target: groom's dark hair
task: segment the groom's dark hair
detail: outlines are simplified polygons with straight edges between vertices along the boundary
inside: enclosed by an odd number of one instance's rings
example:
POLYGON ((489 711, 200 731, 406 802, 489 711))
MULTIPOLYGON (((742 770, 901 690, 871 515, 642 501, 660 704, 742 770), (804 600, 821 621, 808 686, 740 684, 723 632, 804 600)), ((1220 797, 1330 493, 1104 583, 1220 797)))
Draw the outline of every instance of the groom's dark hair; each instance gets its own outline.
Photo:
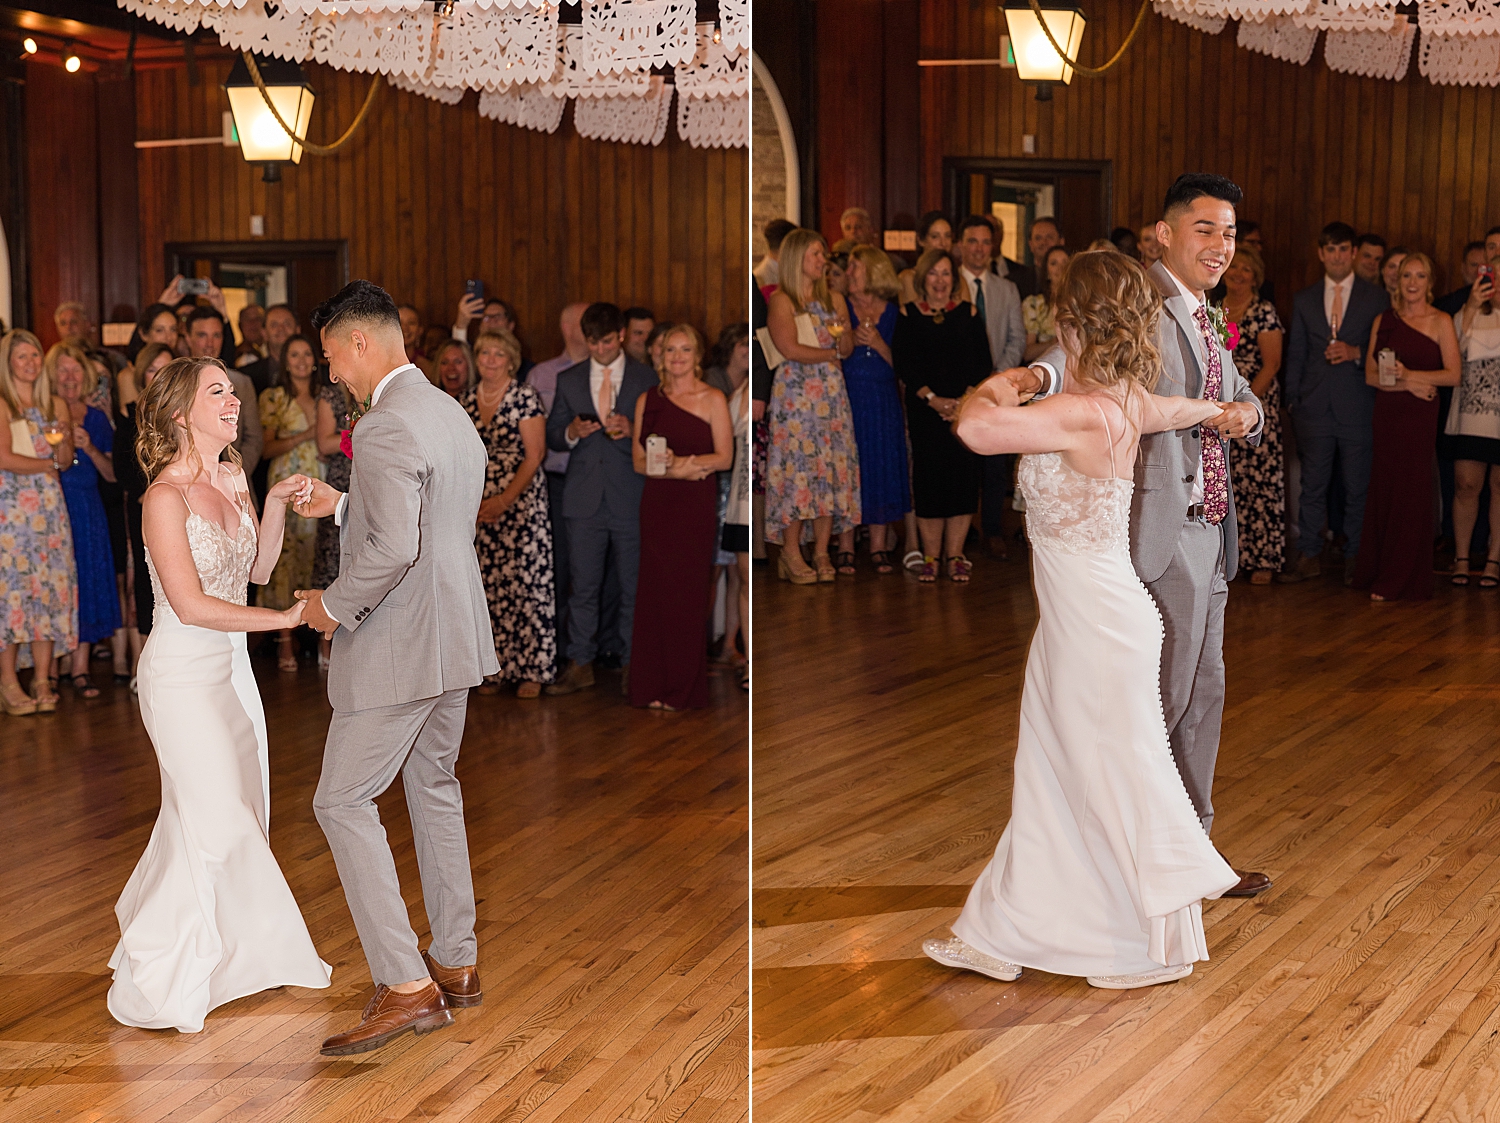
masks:
POLYGON ((401 329, 398 307, 391 296, 382 288, 367 280, 357 280, 348 284, 313 310, 310 317, 311 330, 317 335, 346 321, 352 326, 356 324, 394 329, 398 334, 401 329))
POLYGON ((1242 189, 1227 177, 1211 173, 1186 173, 1178 177, 1167 191, 1162 210, 1163 219, 1170 222, 1175 212, 1188 206, 1199 197, 1212 197, 1236 206, 1241 202, 1243 195, 1242 189))

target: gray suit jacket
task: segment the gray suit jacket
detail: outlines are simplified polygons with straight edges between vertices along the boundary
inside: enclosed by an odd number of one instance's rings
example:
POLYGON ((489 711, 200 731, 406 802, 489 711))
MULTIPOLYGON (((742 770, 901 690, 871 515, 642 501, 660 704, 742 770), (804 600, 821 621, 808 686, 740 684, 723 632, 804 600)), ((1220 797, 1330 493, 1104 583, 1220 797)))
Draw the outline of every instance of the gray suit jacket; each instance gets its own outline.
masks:
POLYGON ((1323 357, 1330 340, 1330 326, 1324 310, 1324 279, 1296 293, 1287 353, 1286 388, 1288 409, 1299 422, 1331 421, 1340 427, 1368 434, 1373 422, 1373 409, 1378 391, 1365 383, 1364 358, 1374 320, 1390 306, 1387 294, 1379 287, 1356 277, 1336 338, 1357 348, 1360 357, 1344 364, 1331 364, 1323 357))
MULTIPOLYGON (((1195 428, 1143 435, 1135 467, 1130 533, 1132 561, 1139 577, 1147 583, 1160 579, 1169 565, 1185 523, 1195 478, 1201 467, 1203 439, 1220 440, 1212 430, 1195 428)), ((1158 323, 1157 344, 1164 366, 1155 392, 1164 396, 1202 397, 1207 358, 1202 336, 1193 320, 1191 302, 1182 294, 1163 264, 1157 262, 1147 273, 1163 297, 1166 311, 1158 323)), ((1219 401, 1253 403, 1264 425, 1264 409, 1236 368, 1230 351, 1220 345, 1222 383, 1219 401)), ((1231 474, 1227 514, 1222 523, 1226 579, 1232 580, 1237 572, 1237 527, 1231 474)), ((1066 359, 1060 346, 1054 346, 1041 359, 1061 371, 1066 359)), ((1259 443, 1258 431, 1251 443, 1259 443)))
POLYGON ((342 625, 334 635, 328 692, 334 711, 348 712, 400 704, 478 685, 484 676, 498 672, 490 619, 474 546, 476 521, 485 481, 487 453, 471 419, 456 401, 429 383, 419 369, 407 369, 396 375, 354 429, 351 480, 342 520, 340 575, 323 595, 327 609, 342 625))
MULTIPOLYGON (((1018 366, 1024 354, 1026 337, 1021 308, 1021 299, 1015 283, 990 271, 984 276, 986 332, 989 342, 993 370, 1000 371, 1018 366)), ((967 281, 960 270, 958 278, 959 284, 955 299, 978 303, 967 281)))
MULTIPOLYGON (((631 439, 613 439, 600 430, 582 439, 571 451, 564 482, 563 515, 569 518, 589 518, 599 512, 602 503, 613 518, 637 519, 645 479, 634 470, 631 439)), ((557 388, 547 422, 547 445, 555 451, 568 451, 566 428, 579 413, 598 413, 590 388, 590 360, 585 360, 558 375, 557 388)), ((620 391, 615 402, 615 411, 634 419, 637 397, 659 383, 651 368, 627 358, 620 391)))

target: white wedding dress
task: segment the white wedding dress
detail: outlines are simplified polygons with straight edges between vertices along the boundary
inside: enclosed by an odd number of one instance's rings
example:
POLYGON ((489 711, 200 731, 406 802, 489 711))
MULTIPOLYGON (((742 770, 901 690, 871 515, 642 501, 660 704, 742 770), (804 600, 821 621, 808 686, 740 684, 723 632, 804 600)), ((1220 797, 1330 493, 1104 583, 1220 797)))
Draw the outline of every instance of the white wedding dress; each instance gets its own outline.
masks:
MULTIPOLYGON (((138 668, 140 711, 155 749, 161 773, 162 806, 147 847, 115 906, 122 935, 109 963, 115 975, 106 1000, 111 1014, 125 1025, 199 1032, 209 1011, 236 998, 285 984, 322 989, 330 984, 331 968, 318 957, 296 902, 268 845, 269 775, 264 713, 248 655, 245 634, 216 631, 183 624, 172 610, 148 554, 156 607, 152 629, 138 668)), ((254 523, 242 503, 240 524, 233 538, 219 524, 189 513, 185 530, 205 594, 244 605, 249 572, 257 551, 254 523)))
POLYGON ((978 878, 952 931, 968 944, 996 959, 1057 974, 1079 976, 1138 975, 1208 958, 1200 901, 1231 888, 1239 879, 1211 844, 1188 798, 1170 751, 1158 687, 1163 627, 1157 607, 1132 567, 1128 549, 1132 479, 1088 477, 1071 468, 1057 452, 1023 457, 1018 473, 1031 545, 1040 620, 1029 652, 1022 698, 1011 816, 989 864, 978 878))

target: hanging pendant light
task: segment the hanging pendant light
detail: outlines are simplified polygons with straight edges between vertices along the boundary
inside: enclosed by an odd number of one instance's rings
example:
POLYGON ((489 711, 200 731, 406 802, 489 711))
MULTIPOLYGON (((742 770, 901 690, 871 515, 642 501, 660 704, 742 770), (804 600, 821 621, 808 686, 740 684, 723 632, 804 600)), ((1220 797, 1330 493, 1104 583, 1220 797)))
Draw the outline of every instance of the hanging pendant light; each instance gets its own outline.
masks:
POLYGON ((277 112, 295 135, 289 134, 276 119, 250 74, 244 58, 239 57, 223 86, 228 97, 241 150, 246 161, 263 165, 263 182, 278 182, 281 177, 281 165, 287 162, 300 163, 315 98, 315 93, 301 67, 296 62, 256 58, 257 66, 268 95, 277 112))
MULTIPOLYGON (((1051 100, 1051 86, 1056 83, 1068 85, 1075 71, 1047 38, 1037 14, 1026 0, 1010 0, 1003 8, 1018 75, 1023 81, 1037 83, 1036 100, 1051 100)), ((1063 48, 1068 59, 1077 60, 1087 20, 1080 9, 1063 5, 1054 0, 1040 5, 1047 28, 1057 45, 1063 48)))

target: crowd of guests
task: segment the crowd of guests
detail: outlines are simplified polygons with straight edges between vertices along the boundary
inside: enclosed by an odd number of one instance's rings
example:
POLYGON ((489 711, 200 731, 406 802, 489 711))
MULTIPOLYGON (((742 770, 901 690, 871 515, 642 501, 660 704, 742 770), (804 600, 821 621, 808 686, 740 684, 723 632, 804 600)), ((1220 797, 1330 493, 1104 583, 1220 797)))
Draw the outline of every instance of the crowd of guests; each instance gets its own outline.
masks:
MULTIPOLYGON (((776 219, 764 228, 768 252, 754 269, 756 495, 763 495, 763 538, 779 545, 778 575, 795 584, 828 583, 857 572, 856 536, 867 536, 870 566, 881 575, 903 566, 921 582, 968 581, 974 567, 965 551, 975 533, 1002 559, 1022 537, 1014 524, 1013 456, 977 457, 953 438, 949 424, 963 395, 991 374, 1037 359, 1056 342, 1050 294, 1072 252, 1056 219, 1038 216, 1026 232, 1029 265, 1003 256, 1004 226, 993 216, 928 213, 916 224, 917 258, 908 268, 874 245, 876 232, 866 211, 850 207, 832 246, 819 233, 776 219)), ((1432 593, 1435 538, 1449 521, 1454 545, 1453 585, 1500 586, 1500 481, 1490 471, 1500 460, 1500 315, 1495 312, 1500 226, 1464 247, 1462 283, 1440 298, 1431 258, 1336 221, 1323 228, 1316 247, 1324 277, 1295 296, 1288 330, 1273 301, 1259 223, 1243 220, 1233 258, 1211 298, 1234 328, 1233 360, 1265 407, 1266 424, 1258 442, 1234 441, 1230 460, 1239 526, 1239 568, 1253 584, 1294 583, 1322 573, 1325 555, 1374 601, 1426 598, 1432 593), (1288 478, 1294 474, 1294 519, 1289 521, 1288 478)), ((1088 252, 1119 252, 1153 267, 1163 256, 1153 222, 1089 243, 1088 252)))
MULTIPOLYGON (((467 411, 489 454, 476 540, 501 670, 478 689, 489 695, 513 688, 519 698, 567 694, 594 686, 594 663, 622 671, 622 692, 637 706, 674 710, 707 706, 710 660, 736 669, 740 687, 748 689, 748 636, 750 359, 748 323, 727 326, 711 349, 691 324, 659 322, 648 308, 573 303, 560 312, 563 352, 538 364, 526 359, 513 306, 466 291, 450 328, 425 329, 415 308, 400 308, 408 360, 467 411), (723 642, 710 642, 723 574, 723 642)), ((136 406, 140 393, 175 356, 215 357, 226 366, 242 404, 236 447, 257 496, 294 473, 315 476, 343 491, 350 486, 353 431, 362 409, 326 372, 319 347, 286 304, 244 307, 232 332, 224 294, 212 283, 199 295, 178 276, 143 314, 123 352, 97 346, 86 310, 71 301, 56 309, 57 344, 47 350, 29 330, 0 331, 0 704, 15 717, 54 711, 64 677, 78 699, 98 697, 90 657, 110 657, 117 684, 130 684, 156 608, 141 528, 141 500, 149 484, 136 454, 136 406), (34 666, 28 691, 19 675, 34 666)), ((262 607, 290 608, 298 589, 326 589, 339 574, 339 536, 332 519, 306 519, 289 512, 282 552, 268 583, 253 591, 262 607)), ((295 674, 312 632, 275 636, 279 670, 295 674)), ((329 641, 318 641, 319 668, 329 664, 329 641)))

